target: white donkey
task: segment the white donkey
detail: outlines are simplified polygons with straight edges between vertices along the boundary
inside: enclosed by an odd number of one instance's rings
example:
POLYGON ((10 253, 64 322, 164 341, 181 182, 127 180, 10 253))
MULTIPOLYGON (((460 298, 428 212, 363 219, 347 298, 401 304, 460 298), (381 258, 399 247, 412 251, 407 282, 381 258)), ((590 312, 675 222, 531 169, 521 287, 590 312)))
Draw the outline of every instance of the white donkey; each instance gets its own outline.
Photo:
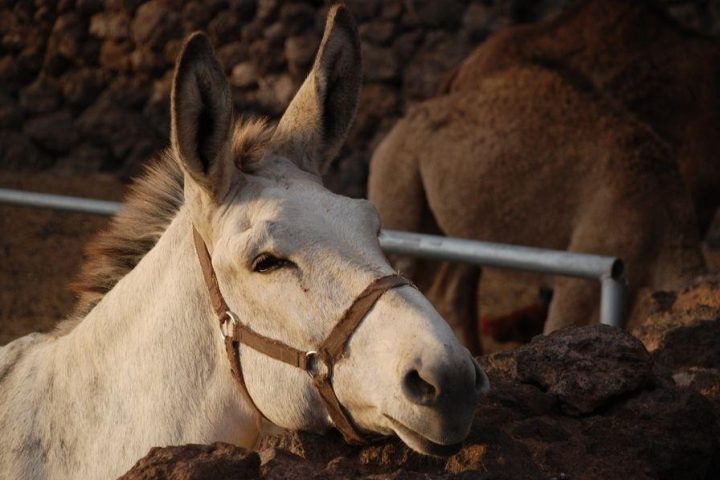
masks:
MULTIPOLYGON (((260 124, 234 125, 230 89, 205 35, 191 35, 179 57, 172 89, 172 148, 139 187, 115 223, 125 226, 125 251, 143 257, 115 282, 82 319, 52 334, 31 334, 0 348, 0 476, 4 479, 108 479, 123 473, 152 446, 223 441, 251 448, 265 429, 273 424, 286 429, 324 432, 335 424, 350 438, 396 434, 413 449, 426 454, 450 454, 468 433, 478 399, 488 386, 487 377, 422 294, 395 275, 378 245, 379 215, 368 202, 334 195, 322 186, 320 175, 341 146, 354 114, 362 76, 359 43, 354 22, 344 6, 331 9, 314 67, 273 133, 260 124), (166 220, 155 241, 139 252, 150 226, 162 223, 166 220), (169 203, 178 206, 174 212, 161 207, 169 203), (229 351, 223 335, 230 335, 229 351), (200 240, 194 245, 193 228, 200 240)), ((106 252, 123 248, 107 239, 106 252)))

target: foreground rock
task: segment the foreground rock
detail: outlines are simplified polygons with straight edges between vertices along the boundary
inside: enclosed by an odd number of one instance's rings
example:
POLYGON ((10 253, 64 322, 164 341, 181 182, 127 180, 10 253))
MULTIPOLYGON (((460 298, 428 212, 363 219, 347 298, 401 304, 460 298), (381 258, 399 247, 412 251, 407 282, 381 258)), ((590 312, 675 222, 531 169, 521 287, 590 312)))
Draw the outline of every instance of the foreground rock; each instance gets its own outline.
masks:
POLYGON ((237 480, 258 478, 260 474, 260 458, 256 452, 251 452, 233 445, 222 443, 217 443, 210 445, 189 445, 174 447, 154 448, 128 472, 119 479, 122 480, 159 480, 163 479, 186 480, 219 480, 230 479, 237 480))
POLYGON ((656 364, 668 369, 677 385, 692 388, 700 393, 713 403, 717 415, 720 416, 720 274, 698 279, 693 285, 680 292, 655 292, 647 297, 644 302, 646 321, 633 329, 633 333, 641 339, 651 354, 656 364))
MULTIPOLYGON (((259 478, 308 479, 316 478, 429 479, 548 479, 552 478, 585 479, 627 478, 638 479, 697 479, 720 478, 720 432, 714 406, 694 389, 676 386, 669 371, 632 336, 605 326, 594 326, 558 332, 547 337, 540 337, 514 352, 506 352, 488 357, 484 362, 492 384, 491 393, 482 401, 464 448, 450 459, 436 459, 416 455, 395 438, 362 448, 346 446, 335 434, 320 436, 303 433, 265 439, 260 448, 259 478)), ((128 478, 196 478, 187 476, 137 476, 128 478)), ((156 459, 163 450, 150 452, 156 459)), ((146 458, 137 465, 153 464, 146 458)), ((193 462, 182 456, 186 466, 193 462)))

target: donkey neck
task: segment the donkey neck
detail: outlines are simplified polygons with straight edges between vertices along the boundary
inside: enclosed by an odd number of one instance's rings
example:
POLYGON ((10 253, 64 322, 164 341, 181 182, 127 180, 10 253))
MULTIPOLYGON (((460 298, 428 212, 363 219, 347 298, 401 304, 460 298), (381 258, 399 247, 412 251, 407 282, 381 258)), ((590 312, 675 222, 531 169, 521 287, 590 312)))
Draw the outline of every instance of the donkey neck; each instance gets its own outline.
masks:
POLYGON ((243 403, 233 382, 217 324, 212 312, 192 242, 192 226, 186 209, 182 208, 158 243, 127 276, 120 281, 69 335, 58 339, 54 364, 67 372, 61 383, 81 408, 76 410, 78 423, 92 418, 92 423, 81 428, 77 441, 86 444, 88 451, 82 453, 89 459, 107 458, 108 452, 122 445, 116 473, 120 474, 155 445, 227 441, 251 448, 258 434, 251 407, 243 403))

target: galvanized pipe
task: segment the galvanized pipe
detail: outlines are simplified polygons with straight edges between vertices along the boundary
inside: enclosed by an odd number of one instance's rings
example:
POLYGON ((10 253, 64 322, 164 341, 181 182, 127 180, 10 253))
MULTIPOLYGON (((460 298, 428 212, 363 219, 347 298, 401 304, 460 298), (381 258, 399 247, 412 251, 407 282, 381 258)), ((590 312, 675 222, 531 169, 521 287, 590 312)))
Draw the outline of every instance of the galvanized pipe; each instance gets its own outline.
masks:
POLYGON ((80 212, 103 215, 114 215, 121 207, 121 203, 115 202, 68 196, 0 188, 0 202, 25 206, 45 208, 68 211, 80 212))
POLYGON ((615 278, 610 276, 605 276, 601 280, 600 323, 620 328, 624 327, 623 326, 625 315, 625 298, 627 283, 624 277, 615 278))
MULTIPOLYGON (((620 259, 605 256, 461 239, 439 236, 389 230, 383 230, 379 238, 381 246, 385 252, 432 259, 465 262, 479 265, 576 277, 595 280, 601 282, 601 300, 600 317, 601 323, 618 327, 623 326, 625 284, 623 263, 620 259)), ((105 201, 0 188, 0 202, 29 206, 113 216, 122 206, 117 202, 105 201)))
POLYGON ((623 273, 623 262, 616 258, 604 256, 505 244, 486 242, 389 230, 383 230, 380 236, 380 243, 384 251, 388 253, 402 254, 424 258, 460 261, 479 265, 586 278, 598 280, 606 276, 612 278, 620 278, 623 273))

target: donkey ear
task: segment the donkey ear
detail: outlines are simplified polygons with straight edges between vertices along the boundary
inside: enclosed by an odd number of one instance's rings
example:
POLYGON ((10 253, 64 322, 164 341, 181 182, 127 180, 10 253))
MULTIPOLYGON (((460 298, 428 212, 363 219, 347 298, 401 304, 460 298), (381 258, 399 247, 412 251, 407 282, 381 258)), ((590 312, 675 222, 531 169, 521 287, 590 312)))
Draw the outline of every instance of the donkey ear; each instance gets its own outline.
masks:
POLYGON ((187 39, 179 56, 174 76, 171 98, 171 137, 172 147, 184 170, 198 184, 214 198, 219 199, 228 191, 233 172, 233 168, 230 150, 233 119, 232 103, 230 89, 223 70, 216 58, 208 37, 204 34, 196 32, 187 39))
POLYGON ((360 43, 355 23, 348 9, 342 5, 335 5, 329 11, 322 40, 311 71, 281 119, 271 142, 271 149, 293 160, 304 170, 319 174, 324 173, 344 142, 355 114, 362 78, 360 43))

